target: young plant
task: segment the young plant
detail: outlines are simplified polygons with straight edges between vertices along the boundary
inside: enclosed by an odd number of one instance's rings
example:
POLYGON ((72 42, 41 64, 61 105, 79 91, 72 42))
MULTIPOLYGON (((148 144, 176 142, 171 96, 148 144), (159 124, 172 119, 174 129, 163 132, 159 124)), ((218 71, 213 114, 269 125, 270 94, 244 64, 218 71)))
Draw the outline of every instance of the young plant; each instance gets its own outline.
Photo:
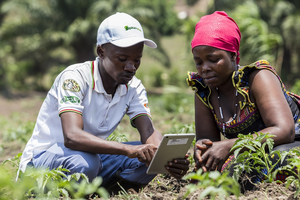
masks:
POLYGON ((124 142, 128 142, 128 137, 127 139, 126 135, 121 133, 122 131, 124 134, 124 130, 122 130, 122 127, 118 126, 116 130, 106 139, 109 141, 124 142))
POLYGON ((68 199, 71 197, 77 199, 84 199, 88 195, 92 194, 96 194, 106 199, 109 195, 105 189, 100 186, 102 182, 102 178, 98 177, 91 182, 89 182, 87 176, 82 173, 75 173, 70 175, 66 175, 65 172, 69 172, 68 170, 61 167, 61 166, 56 169, 51 170, 45 169, 27 168, 25 173, 21 173, 20 177, 16 182, 16 171, 18 170, 20 157, 23 153, 20 153, 13 158, 8 159, 2 162, 0 166, 0 199, 6 200, 11 199, 27 199, 33 197, 38 199, 43 198, 50 199, 64 197, 68 199))
POLYGON ((1 166, 7 165, 9 164, 11 169, 14 169, 16 174, 17 172, 19 167, 20 159, 22 155, 22 153, 18 153, 17 155, 12 158, 9 158, 3 161, 1 165, 3 165, 1 166))
POLYGON ((224 199, 230 195, 234 195, 238 198, 240 194, 240 190, 238 182, 232 178, 228 176, 228 173, 222 173, 222 174, 218 171, 207 172, 203 173, 202 169, 200 169, 196 172, 190 173, 184 176, 183 179, 186 180, 190 180, 192 179, 197 181, 197 183, 187 185, 186 188, 188 189, 184 197, 185 198, 190 194, 195 192, 200 189, 204 189, 200 194, 199 199, 204 199, 202 198, 208 197, 211 199, 224 199))
POLYGON ((119 183, 117 183, 121 189, 118 194, 119 195, 115 195, 121 198, 121 199, 132 200, 136 200, 134 199, 138 200, 139 199, 138 195, 133 194, 129 194, 119 183))
POLYGON ((50 170, 46 169, 42 169, 28 168, 21 178, 21 181, 25 177, 29 177, 36 181, 37 184, 28 191, 28 196, 31 196, 53 198, 53 197, 57 198, 62 196, 67 198, 71 197, 77 199, 84 199, 88 195, 96 193, 105 198, 107 198, 108 194, 104 188, 99 187, 103 181, 101 177, 96 178, 90 183, 87 176, 82 173, 75 173, 68 175, 64 173, 70 171, 61 167, 60 165, 57 169, 50 170))
POLYGON ((291 185, 298 189, 295 192, 294 198, 295 198, 299 195, 300 191, 300 154, 299 150, 295 149, 291 149, 290 151, 286 152, 287 156, 287 165, 284 166, 278 169, 279 170, 285 171, 289 174, 290 174, 286 179, 286 188, 288 188, 290 184, 291 185))
POLYGON ((275 141, 271 138, 275 136, 274 135, 258 133, 251 134, 245 135, 239 134, 237 139, 231 150, 234 151, 235 160, 234 164, 235 164, 233 177, 238 180, 240 176, 243 172, 250 173, 255 170, 261 175, 263 180, 270 183, 273 182, 278 170, 276 170, 280 162, 282 163, 286 156, 286 154, 281 154, 280 150, 273 150, 274 142, 275 141))

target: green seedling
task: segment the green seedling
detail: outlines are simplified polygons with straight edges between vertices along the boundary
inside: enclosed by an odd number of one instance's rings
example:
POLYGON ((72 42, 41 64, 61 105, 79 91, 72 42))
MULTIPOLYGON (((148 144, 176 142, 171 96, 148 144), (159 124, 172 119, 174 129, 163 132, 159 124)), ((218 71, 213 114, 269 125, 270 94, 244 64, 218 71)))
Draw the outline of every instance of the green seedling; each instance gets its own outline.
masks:
POLYGON ((29 196, 32 195, 39 197, 64 197, 68 198, 71 197, 77 199, 84 199, 88 195, 95 193, 107 199, 108 194, 104 188, 99 187, 103 181, 101 177, 95 179, 90 183, 87 176, 82 173, 75 173, 68 175, 65 174, 70 170, 65 169, 61 166, 56 169, 51 170, 45 169, 39 169, 29 168, 25 173, 23 177, 25 176, 33 178, 36 181, 37 185, 29 190, 29 196))
POLYGON ((200 194, 199 199, 202 199, 206 197, 209 197, 209 199, 224 199, 230 195, 234 195, 238 198, 240 194, 240 190, 238 182, 232 178, 228 176, 228 173, 222 173, 222 174, 218 171, 207 172, 203 173, 202 169, 200 169, 196 172, 195 172, 188 174, 183 177, 184 180, 190 180, 192 179, 197 181, 197 183, 195 184, 190 184, 185 187, 188 189, 184 197, 185 198, 190 194, 195 192, 201 189, 203 189, 203 190, 200 194))
POLYGON ((245 135, 239 134, 237 139, 230 152, 234 152, 235 159, 234 176, 235 180, 238 180, 240 176, 243 172, 249 173, 255 170, 263 175, 264 181, 269 183, 273 182, 278 170, 276 170, 276 166, 286 158, 286 154, 282 154, 279 150, 273 150, 274 142, 275 141, 271 138, 275 135, 257 133, 245 135), (272 159, 276 157, 276 160, 272 159))
POLYGON ((290 174, 286 179, 286 188, 287 188, 291 185, 295 187, 297 189, 294 195, 294 199, 295 198, 299 195, 300 191, 300 154, 299 150, 295 149, 292 149, 288 152, 286 152, 287 156, 287 165, 284 166, 278 169, 286 172, 289 174, 290 174))
POLYGON ((9 158, 3 161, 1 165, 3 165, 1 166, 8 165, 8 163, 11 167, 11 168, 15 170, 16 173, 19 167, 20 157, 21 159, 22 153, 18 153, 17 155, 12 158, 9 158))
POLYGON ((16 173, 10 168, 16 168, 10 166, 14 166, 15 161, 19 159, 20 153, 12 159, 8 159, 1 164, 0 169, 0 199, 6 200, 11 199, 26 199, 30 198, 43 199, 56 199, 60 198, 69 199, 69 198, 76 199, 85 199, 87 195, 96 194, 106 199, 109 195, 105 189, 100 186, 102 182, 102 178, 98 177, 91 182, 89 182, 87 176, 82 173, 76 173, 68 175, 65 174, 70 171, 61 167, 61 166, 56 169, 51 170, 47 169, 39 169, 28 167, 25 172, 26 173, 21 173, 20 177, 16 182, 16 173), (11 165, 9 166, 9 162, 11 165))

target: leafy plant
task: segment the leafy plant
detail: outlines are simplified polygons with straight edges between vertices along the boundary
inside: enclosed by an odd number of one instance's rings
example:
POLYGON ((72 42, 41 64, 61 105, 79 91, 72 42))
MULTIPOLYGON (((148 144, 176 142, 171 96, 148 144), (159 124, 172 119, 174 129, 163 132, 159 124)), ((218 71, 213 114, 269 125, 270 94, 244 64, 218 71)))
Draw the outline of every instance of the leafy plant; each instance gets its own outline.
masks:
POLYGON ((99 177, 95 178, 92 182, 89 182, 88 178, 85 174, 81 173, 75 173, 68 175, 64 174, 70 170, 65 169, 61 166, 53 170, 43 169, 28 168, 23 176, 22 176, 21 180, 25 177, 29 177, 36 181, 37 184, 28 191, 28 196, 47 197, 51 197, 51 198, 55 197, 57 198, 61 196, 67 198, 71 197, 75 199, 84 199, 88 195, 96 193, 105 198, 107 198, 108 194, 104 188, 100 187, 103 178, 99 177))
POLYGON ((289 173, 291 175, 286 178, 286 188, 287 188, 291 185, 295 187, 297 189, 294 196, 296 198, 298 194, 299 196, 300 190, 300 154, 299 150, 295 149, 291 149, 287 154, 287 165, 284 166, 278 169, 279 170, 285 171, 289 173))
POLYGON ((128 140, 125 134, 124 134, 119 133, 118 129, 119 131, 120 127, 119 128, 117 127, 116 131, 115 131, 106 139, 109 141, 124 142, 128 142, 128 140))
POLYGON ((91 183, 85 174, 81 173, 76 173, 69 175, 65 175, 70 170, 65 169, 61 166, 56 169, 51 170, 47 169, 27 168, 25 173, 21 173, 20 177, 16 182, 16 173, 12 169, 17 170, 20 157, 22 153, 20 153, 12 159, 8 159, 3 162, 0 168, 0 199, 6 200, 13 199, 25 199, 33 197, 39 199, 47 198, 48 199, 64 197, 68 199, 70 198, 79 199, 84 199, 87 195, 96 194, 104 198, 108 198, 109 194, 104 188, 100 186, 102 182, 102 178, 100 177, 95 178, 91 183))
POLYGON ((17 182, 15 181, 16 175, 11 168, 5 165, 1 165, 0 170, 0 199, 2 200, 21 199, 19 200, 26 199, 27 199, 25 194, 30 188, 34 187, 34 183, 30 177, 30 180, 28 179, 27 178, 17 182))
POLYGON ((12 158, 7 159, 3 161, 1 165, 2 167, 6 164, 10 164, 10 169, 14 169, 16 173, 19 167, 20 159, 22 155, 22 153, 18 153, 17 155, 12 158))
POLYGON ((275 136, 274 135, 259 133, 256 132, 255 134, 251 134, 245 135, 239 134, 237 139, 231 150, 234 151, 235 161, 234 173, 233 177, 238 180, 241 174, 245 172, 249 173, 255 170, 263 176, 264 181, 269 182, 269 183, 273 182, 276 175, 278 171, 276 168, 281 161, 282 163, 286 156, 286 153, 281 153, 280 150, 273 150, 274 142, 275 141, 271 138, 275 136), (276 160, 272 159, 276 156, 276 160), (266 141, 263 144, 262 141, 266 141))
POLYGON ((184 196, 185 199, 189 194, 190 194, 195 192, 200 189, 204 189, 200 194, 199 199, 204 199, 202 198, 208 197, 211 199, 216 199, 217 197, 221 199, 224 199, 230 195, 233 194, 237 197, 239 197, 240 193, 239 185, 237 181, 232 178, 228 176, 228 173, 222 173, 222 174, 218 171, 207 172, 203 173, 202 169, 200 169, 196 172, 195 172, 188 174, 183 177, 183 179, 187 180, 192 179, 197 181, 197 183, 187 185, 186 187, 188 190, 184 196))
POLYGON ((169 132, 178 133, 195 133, 195 123, 193 122, 189 124, 186 124, 180 123, 177 121, 175 121, 179 119, 175 118, 177 117, 173 118, 171 122, 172 126, 170 130, 169 131, 169 132))

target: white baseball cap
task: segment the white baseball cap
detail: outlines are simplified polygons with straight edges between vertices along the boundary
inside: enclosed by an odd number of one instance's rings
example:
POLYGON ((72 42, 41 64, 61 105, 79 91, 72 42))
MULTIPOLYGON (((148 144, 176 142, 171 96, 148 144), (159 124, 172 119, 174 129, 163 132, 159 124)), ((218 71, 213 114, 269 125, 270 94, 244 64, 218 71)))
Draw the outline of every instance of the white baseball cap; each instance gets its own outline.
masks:
POLYGON ((110 16, 103 21, 100 25, 98 29, 97 36, 97 45, 101 45, 107 43, 111 43, 119 47, 128 47, 136 44, 142 42, 146 45, 152 48, 156 48, 157 47, 156 43, 151 40, 144 38, 143 30, 141 24, 134 18, 128 14, 124 13, 117 12, 117 13, 110 16))

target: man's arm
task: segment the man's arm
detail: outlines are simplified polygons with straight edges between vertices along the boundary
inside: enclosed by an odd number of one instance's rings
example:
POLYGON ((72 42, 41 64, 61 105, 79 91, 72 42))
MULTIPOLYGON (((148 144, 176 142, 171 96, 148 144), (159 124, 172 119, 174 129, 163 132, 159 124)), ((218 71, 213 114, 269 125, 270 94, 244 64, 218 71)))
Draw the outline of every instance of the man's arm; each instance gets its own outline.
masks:
POLYGON ((140 134, 141 138, 141 142, 144 144, 153 144, 157 146, 158 147, 162 138, 162 137, 161 133, 156 130, 152 122, 148 116, 144 115, 139 117, 134 120, 134 123, 140 134))
POLYGON ((82 116, 79 114, 71 112, 61 113, 61 121, 63 130, 64 138, 64 145, 68 148, 75 150, 82 151, 99 154, 110 154, 125 155, 131 158, 138 158, 142 162, 146 163, 150 162, 157 148, 157 146, 153 144, 148 143, 144 145, 131 145, 120 143, 113 141, 109 141, 102 139, 87 132, 83 130, 83 123, 82 116))

